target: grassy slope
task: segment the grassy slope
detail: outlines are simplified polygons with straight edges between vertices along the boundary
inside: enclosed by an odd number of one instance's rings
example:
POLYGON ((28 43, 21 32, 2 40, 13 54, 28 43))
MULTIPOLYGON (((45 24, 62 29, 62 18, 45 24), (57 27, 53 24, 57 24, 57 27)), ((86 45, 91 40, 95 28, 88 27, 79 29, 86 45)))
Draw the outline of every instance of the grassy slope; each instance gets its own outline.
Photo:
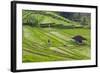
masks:
POLYGON ((68 30, 64 29, 52 29, 52 28, 49 30, 45 28, 39 28, 27 26, 22 27, 24 28, 23 33, 24 31, 23 40, 23 62, 32 62, 47 61, 65 60, 74 60, 72 59, 76 60, 89 59, 90 57, 90 51, 89 48, 90 50, 89 42, 90 44, 89 34, 89 30, 87 29, 66 29, 68 30), (71 37, 77 34, 78 34, 79 34, 84 36, 84 35, 88 35, 86 36, 85 37, 89 40, 86 43, 86 45, 78 45, 71 41, 71 37), (49 38, 52 42, 52 45, 49 47, 48 48, 47 41, 49 38), (62 46, 65 45, 67 46, 62 46))
MULTIPOLYGON (((78 60, 89 59, 90 57, 90 30, 88 29, 80 28, 82 29, 77 28, 79 29, 67 29, 51 28, 52 29, 44 28, 32 27, 28 25, 23 25, 23 41, 22 39, 23 43, 22 42, 23 46, 23 50, 22 48, 23 52, 22 57, 23 62, 39 62, 50 61, 67 60, 78 60), (71 36, 72 37, 76 35, 80 35, 84 36, 87 40, 85 45, 78 45, 71 40, 71 36), (50 39, 52 43, 51 42, 51 46, 48 46, 47 41, 48 43, 48 39, 50 39), (65 45, 67 46, 64 46, 65 45)), ((39 20, 39 23, 46 23, 50 22, 58 24, 71 25, 80 25, 75 22, 71 21, 52 12, 47 12, 45 16, 45 14, 39 13, 38 12, 34 13, 31 11, 23 11, 23 22, 25 23, 30 20, 33 21, 34 21, 34 17, 37 20, 39 20), (50 16, 47 15, 48 13, 50 16), (42 17, 42 21, 41 19, 42 17)))
POLYGON ((40 12, 42 13, 38 12, 36 12, 32 11, 34 12, 30 11, 23 11, 23 22, 26 23, 31 20, 32 21, 34 22, 34 19, 38 20, 39 22, 38 21, 39 24, 44 23, 55 23, 55 25, 58 24, 58 25, 61 24, 68 26, 69 25, 73 25, 74 23, 75 26, 79 26, 79 23, 75 22, 72 21, 61 16, 60 16, 53 12, 40 12), (41 18, 42 18, 42 19, 41 20, 41 18))

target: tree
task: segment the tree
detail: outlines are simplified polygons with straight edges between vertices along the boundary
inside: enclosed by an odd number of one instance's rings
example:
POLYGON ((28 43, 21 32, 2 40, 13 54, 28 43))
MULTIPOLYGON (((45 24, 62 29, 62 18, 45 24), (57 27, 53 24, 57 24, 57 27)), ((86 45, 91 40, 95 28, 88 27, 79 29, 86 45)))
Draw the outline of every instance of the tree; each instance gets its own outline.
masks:
POLYGON ((88 17, 83 16, 85 17, 82 17, 81 21, 81 25, 88 25, 87 18, 88 17))

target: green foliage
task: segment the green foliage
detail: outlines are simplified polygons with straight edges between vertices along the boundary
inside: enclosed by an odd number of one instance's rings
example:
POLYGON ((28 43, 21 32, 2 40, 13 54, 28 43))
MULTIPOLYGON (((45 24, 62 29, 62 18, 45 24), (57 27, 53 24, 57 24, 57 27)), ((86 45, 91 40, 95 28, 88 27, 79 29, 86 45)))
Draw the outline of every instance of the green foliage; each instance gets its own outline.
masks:
POLYGON ((87 22, 86 17, 83 17, 81 21, 82 26, 83 25, 87 25, 87 22))
POLYGON ((91 24, 90 17, 84 16, 83 16, 81 19, 81 25, 84 27, 88 27, 89 29, 91 24))
POLYGON ((46 12, 42 11, 34 11, 26 10, 21 11, 24 13, 22 13, 23 15, 22 14, 23 23, 24 25, 28 23, 28 25, 36 26, 40 26, 40 24, 54 23, 54 25, 58 25, 61 24, 67 26, 68 25, 72 25, 72 23, 75 23, 76 25, 76 22, 71 21, 61 16, 54 12, 48 12, 44 11, 46 12))

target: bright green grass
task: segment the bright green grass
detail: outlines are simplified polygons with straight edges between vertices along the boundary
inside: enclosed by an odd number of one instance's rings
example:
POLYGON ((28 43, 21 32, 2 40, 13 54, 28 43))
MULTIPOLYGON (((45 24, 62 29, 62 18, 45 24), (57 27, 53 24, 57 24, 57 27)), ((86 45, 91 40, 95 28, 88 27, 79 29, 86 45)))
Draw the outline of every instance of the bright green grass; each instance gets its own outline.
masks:
POLYGON ((52 29, 45 28, 41 28, 28 26, 24 25, 23 28, 23 40, 21 41, 23 41, 22 45, 23 43, 22 52, 23 50, 22 57, 22 61, 25 62, 37 62, 54 61, 61 61, 68 60, 66 61, 71 60, 86 60, 91 58, 90 55, 90 29, 83 28, 71 29, 64 29, 50 28, 52 29), (81 35, 87 39, 87 42, 86 40, 84 45, 82 45, 76 44, 71 38, 76 35, 81 35), (52 40, 51 41, 51 46, 48 46, 48 39, 52 40), (65 45, 67 46, 64 46, 65 45))

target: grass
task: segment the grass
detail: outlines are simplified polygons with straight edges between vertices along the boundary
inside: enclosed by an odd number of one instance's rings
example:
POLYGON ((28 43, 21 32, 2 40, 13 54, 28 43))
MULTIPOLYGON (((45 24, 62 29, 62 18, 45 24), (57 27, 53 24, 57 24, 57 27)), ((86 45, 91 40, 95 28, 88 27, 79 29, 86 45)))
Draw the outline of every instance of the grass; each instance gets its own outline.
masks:
POLYGON ((29 62, 38 62, 55 61, 61 61, 68 60, 66 61, 73 60, 86 60, 91 58, 90 55, 91 51, 90 53, 90 29, 83 28, 71 29, 67 29, 53 28, 47 29, 49 28, 43 28, 33 27, 26 25, 24 25, 23 28, 23 44, 22 42, 23 46, 22 60, 24 63, 29 62), (81 35, 87 39, 88 40, 84 43, 86 44, 81 45, 77 44, 73 41, 72 40, 71 38, 76 35, 76 34, 81 35), (48 44, 48 38, 51 42, 51 44, 49 47, 48 44))

